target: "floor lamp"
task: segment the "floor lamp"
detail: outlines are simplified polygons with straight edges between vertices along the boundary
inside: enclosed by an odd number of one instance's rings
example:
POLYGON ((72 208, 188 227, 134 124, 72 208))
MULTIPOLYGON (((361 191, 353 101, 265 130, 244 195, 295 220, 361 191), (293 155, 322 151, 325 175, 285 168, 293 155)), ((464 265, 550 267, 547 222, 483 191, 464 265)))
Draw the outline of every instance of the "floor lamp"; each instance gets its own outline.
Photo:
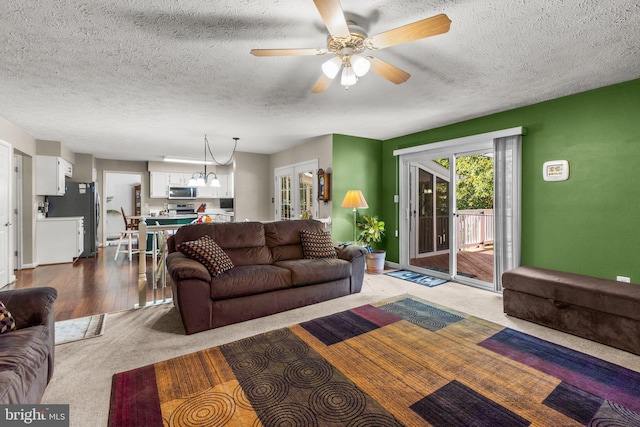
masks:
POLYGON ((354 225, 353 236, 353 242, 355 245, 357 238, 356 239, 357 234, 357 208, 368 208, 368 205, 361 191, 359 190, 348 190, 343 201, 341 206, 344 208, 353 208, 354 225))

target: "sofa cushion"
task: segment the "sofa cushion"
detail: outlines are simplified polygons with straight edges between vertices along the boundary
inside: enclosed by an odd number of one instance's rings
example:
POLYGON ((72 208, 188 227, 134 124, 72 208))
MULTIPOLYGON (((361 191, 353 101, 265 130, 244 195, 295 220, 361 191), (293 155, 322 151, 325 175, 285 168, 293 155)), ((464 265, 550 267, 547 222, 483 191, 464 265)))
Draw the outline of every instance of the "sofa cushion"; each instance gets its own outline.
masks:
POLYGON ((351 276, 351 263, 347 261, 339 259, 322 258, 320 259, 307 259, 279 261, 275 265, 291 271, 291 276, 292 286, 296 287, 332 281, 347 278, 351 276))
POLYGON ((229 257, 234 266, 253 265, 263 265, 272 263, 271 253, 265 242, 265 231, 262 223, 258 222, 241 222, 237 223, 200 223, 187 225, 179 228, 175 235, 171 238, 176 248, 183 242, 195 240, 205 235, 209 235, 225 252, 229 257))
POLYGON ((3 374, 3 378, 7 383, 0 385, 0 402, 6 402, 5 396, 27 396, 32 383, 37 381, 37 375, 40 371, 42 366, 48 364, 47 359, 49 355, 48 341, 50 332, 45 324, 17 330, 9 334, 5 334, 0 337, 0 370, 3 374))
POLYGON ((240 266, 226 272, 212 279, 211 284, 211 299, 218 300, 239 297, 267 292, 291 287, 291 272, 286 269, 271 265, 256 265, 252 266, 240 266))
POLYGON ((317 233, 306 230, 301 230, 300 233, 301 242, 303 250, 304 258, 308 259, 327 258, 337 258, 337 253, 332 241, 330 233, 317 233))
POLYGON ((206 235, 193 241, 183 242, 178 246, 178 250, 187 256, 205 265, 212 276, 217 276, 235 267, 229 258, 210 236, 206 235))
POLYGON ((300 236, 300 231, 303 230, 319 233, 324 231, 324 225, 318 221, 312 220, 290 220, 288 221, 277 221, 264 224, 266 244, 271 251, 273 262, 294 259, 303 259, 304 257, 300 236))
POLYGON ((2 301, 0 301, 0 334, 16 330, 16 323, 14 318, 11 313, 6 307, 2 301))

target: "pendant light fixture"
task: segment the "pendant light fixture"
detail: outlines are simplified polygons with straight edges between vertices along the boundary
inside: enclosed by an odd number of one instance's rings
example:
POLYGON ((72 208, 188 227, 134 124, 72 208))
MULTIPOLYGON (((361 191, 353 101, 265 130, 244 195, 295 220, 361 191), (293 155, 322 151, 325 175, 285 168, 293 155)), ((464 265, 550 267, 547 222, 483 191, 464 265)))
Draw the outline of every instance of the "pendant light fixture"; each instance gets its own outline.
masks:
POLYGON ((235 142, 233 150, 228 160, 223 163, 217 161, 213 155, 206 135, 205 133, 204 140, 204 163, 203 161, 204 168, 203 172, 194 173, 188 183, 188 186, 193 187, 211 186, 212 187, 220 187, 221 185, 215 172, 211 172, 207 173, 207 164, 214 164, 220 166, 225 166, 231 164, 234 156, 239 138, 235 137, 233 138, 235 142), (207 161, 207 151, 211 157, 212 161, 207 161))

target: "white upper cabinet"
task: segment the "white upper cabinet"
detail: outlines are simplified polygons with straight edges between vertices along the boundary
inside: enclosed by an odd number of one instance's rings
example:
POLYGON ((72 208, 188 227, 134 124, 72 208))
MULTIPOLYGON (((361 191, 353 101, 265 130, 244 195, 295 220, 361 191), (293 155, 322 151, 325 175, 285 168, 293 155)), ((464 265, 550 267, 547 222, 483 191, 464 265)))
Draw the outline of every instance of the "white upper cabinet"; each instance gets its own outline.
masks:
POLYGON ((168 198, 169 184, 169 173, 163 172, 150 172, 150 198, 168 198))
POLYGON ((36 155, 36 195, 64 195, 66 190, 65 185, 65 176, 72 177, 72 173, 73 169, 72 164, 60 157, 54 156, 36 155))

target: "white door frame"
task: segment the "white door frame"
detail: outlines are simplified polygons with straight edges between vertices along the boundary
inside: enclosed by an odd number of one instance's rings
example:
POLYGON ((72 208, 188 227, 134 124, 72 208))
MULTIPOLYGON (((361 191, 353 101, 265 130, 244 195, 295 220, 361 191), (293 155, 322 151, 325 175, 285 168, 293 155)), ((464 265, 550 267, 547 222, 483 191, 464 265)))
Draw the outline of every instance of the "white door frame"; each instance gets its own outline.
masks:
POLYGON ((23 259, 23 249, 22 216, 23 209, 22 208, 23 196, 22 192, 23 176, 22 156, 18 155, 13 155, 15 170, 14 176, 15 176, 13 189, 14 215, 13 227, 14 233, 14 249, 15 253, 14 262, 14 269, 21 270, 23 267, 22 257, 23 259))
POLYGON ((300 205, 299 200, 298 173, 310 170, 312 171, 312 180, 313 184, 311 196, 312 200, 312 215, 315 219, 319 218, 319 214, 317 196, 317 173, 319 161, 317 159, 307 161, 276 168, 274 170, 274 217, 277 221, 282 218, 279 212, 281 195, 280 192, 278 178, 284 176, 291 176, 291 206, 293 211, 291 219, 300 219, 299 210, 300 205))
POLYGON ((12 221, 13 217, 12 213, 12 180, 13 176, 11 168, 13 152, 12 145, 3 140, 0 140, 0 149, 6 152, 5 160, 0 163, 0 184, 2 187, 0 190, 0 288, 15 280, 15 276, 13 270, 13 241, 12 237, 13 229, 12 221))
MULTIPOLYGON (((517 127, 508 129, 449 140, 397 150, 393 152, 394 156, 398 156, 400 165, 399 174, 400 199, 399 232, 400 239, 399 254, 400 267, 411 270, 420 269, 409 265, 409 248, 410 230, 409 223, 410 219, 408 190, 409 171, 411 162, 419 162, 428 159, 453 156, 454 163, 450 166, 455 170, 455 155, 459 153, 472 152, 479 150, 493 150, 494 139, 527 133, 523 127, 517 127)), ((429 270, 429 274, 434 276, 458 281, 462 283, 485 288, 479 281, 456 275, 457 268, 454 252, 453 259, 450 263, 452 275, 429 270)), ((450 223, 453 222, 454 209, 450 209, 450 223)), ((450 242, 451 248, 456 246, 455 235, 450 242)), ((499 287, 494 276, 493 290, 499 287)), ((455 203, 455 190, 452 194, 451 203, 455 203)))
POLYGON ((143 178, 143 172, 130 171, 103 170, 102 177, 102 190, 98 196, 102 199, 99 200, 100 206, 100 219, 102 238, 102 247, 108 247, 107 236, 107 196, 106 192, 107 186, 107 178, 108 174, 120 174, 137 175, 140 177, 141 193, 141 201, 143 204, 142 208, 144 213, 144 205, 146 202, 144 181, 143 178))

